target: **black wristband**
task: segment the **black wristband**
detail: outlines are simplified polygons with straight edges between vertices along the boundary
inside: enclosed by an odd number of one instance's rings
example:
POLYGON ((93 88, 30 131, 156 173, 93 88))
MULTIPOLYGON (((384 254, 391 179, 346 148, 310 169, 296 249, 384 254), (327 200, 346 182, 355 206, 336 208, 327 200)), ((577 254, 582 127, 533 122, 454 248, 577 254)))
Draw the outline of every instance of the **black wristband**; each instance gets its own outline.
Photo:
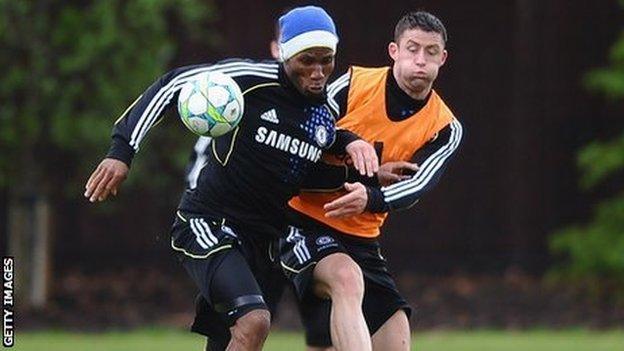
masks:
POLYGON ((366 186, 368 201, 367 199, 366 211, 373 213, 381 213, 388 212, 390 209, 388 205, 384 200, 384 196, 380 188, 367 186, 366 186))
POLYGON ((343 129, 338 129, 340 130, 336 130, 336 138, 334 142, 331 146, 326 152, 337 155, 346 154, 346 146, 352 142, 356 140, 361 139, 357 135, 347 130, 343 129))
POLYGON ((106 156, 107 158, 111 158, 119 160, 125 163, 129 168, 135 153, 134 149, 123 139, 118 137, 114 137, 110 148, 106 156))

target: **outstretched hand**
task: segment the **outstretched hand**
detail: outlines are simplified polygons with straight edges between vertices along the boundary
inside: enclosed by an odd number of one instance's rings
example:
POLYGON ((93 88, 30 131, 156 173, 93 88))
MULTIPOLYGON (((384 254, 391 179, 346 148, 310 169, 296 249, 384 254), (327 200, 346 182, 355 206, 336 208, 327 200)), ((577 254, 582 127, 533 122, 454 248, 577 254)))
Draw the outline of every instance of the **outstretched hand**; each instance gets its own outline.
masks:
POLYGON ((90 202, 103 201, 108 198, 109 194, 115 195, 117 194, 119 185, 126 179, 129 169, 125 163, 119 160, 110 158, 105 158, 92 173, 85 186, 86 191, 85 191, 84 196, 89 199, 90 202))
POLYGON ((325 215, 327 217, 344 217, 353 216, 364 212, 368 201, 368 194, 365 186, 358 182, 356 183, 345 183, 344 188, 348 193, 338 198, 331 202, 324 205, 325 215))
POLYGON ((359 139, 349 143, 346 147, 346 152, 351 159, 354 167, 362 175, 366 175, 371 178, 379 169, 379 163, 377 155, 373 146, 364 140, 359 139))
POLYGON ((387 162, 381 165, 377 174, 378 181, 381 186, 387 186, 400 181, 411 178, 411 176, 404 173, 406 171, 410 172, 414 172, 418 171, 419 167, 417 164, 404 161, 395 161, 391 162, 387 162))

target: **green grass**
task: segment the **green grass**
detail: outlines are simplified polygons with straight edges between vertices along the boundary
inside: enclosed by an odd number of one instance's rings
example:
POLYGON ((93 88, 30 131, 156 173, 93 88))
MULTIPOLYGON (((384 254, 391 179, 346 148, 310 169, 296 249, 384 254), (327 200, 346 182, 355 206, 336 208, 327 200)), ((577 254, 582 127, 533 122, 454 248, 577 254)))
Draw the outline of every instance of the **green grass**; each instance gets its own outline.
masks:
MULTIPOLYGON (((580 330, 558 331, 539 330, 539 331, 436 331, 414 334, 412 350, 427 351, 567 351, 624 351, 624 330, 601 332, 580 330)), ((155 329, 126 332, 85 333, 73 333, 57 331, 35 332, 18 332, 13 350, 30 351, 70 351, 74 350, 103 351, 137 351, 202 350, 204 342, 199 336, 184 331, 155 329)), ((265 345, 264 350, 275 351, 291 351, 304 350, 303 336, 299 333, 273 332, 265 345)))

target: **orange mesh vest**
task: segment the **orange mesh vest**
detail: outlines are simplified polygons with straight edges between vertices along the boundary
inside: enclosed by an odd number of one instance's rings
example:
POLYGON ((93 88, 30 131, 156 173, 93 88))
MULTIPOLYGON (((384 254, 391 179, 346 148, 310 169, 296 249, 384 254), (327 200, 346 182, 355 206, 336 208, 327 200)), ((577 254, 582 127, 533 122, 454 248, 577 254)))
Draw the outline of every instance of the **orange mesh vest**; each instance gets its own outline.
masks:
MULTIPOLYGON (((339 128, 351 131, 370 143, 379 142, 383 143, 381 163, 404 160, 409 161, 417 150, 434 137, 436 133, 450 123, 454 117, 452 113, 437 94, 433 90, 426 105, 419 111, 410 117, 401 121, 393 121, 387 116, 385 102, 387 73, 391 72, 388 67, 374 68, 352 67, 346 114, 336 123, 339 128)), ((379 236, 381 227, 387 215, 386 213, 363 213, 356 216, 345 218, 326 218, 323 205, 345 194, 344 190, 331 193, 319 193, 305 192, 290 200, 289 205, 296 210, 342 232, 359 237, 373 238, 379 236)))

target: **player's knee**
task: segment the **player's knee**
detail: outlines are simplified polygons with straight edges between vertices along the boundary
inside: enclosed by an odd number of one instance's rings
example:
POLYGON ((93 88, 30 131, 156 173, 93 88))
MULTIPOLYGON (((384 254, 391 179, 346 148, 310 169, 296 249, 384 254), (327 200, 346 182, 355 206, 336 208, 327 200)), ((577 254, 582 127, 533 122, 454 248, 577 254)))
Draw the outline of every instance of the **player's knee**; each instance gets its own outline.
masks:
POLYGON ((362 272, 355 262, 351 261, 350 262, 337 266, 332 270, 327 283, 328 283, 332 297, 333 299, 337 295, 347 298, 352 297, 361 299, 363 297, 364 289, 364 284, 362 272))
POLYGON ((267 310, 259 309, 257 310, 253 310, 238 318, 234 326, 231 327, 232 339, 242 346, 246 349, 259 349, 268 335, 270 327, 270 312, 267 310))

